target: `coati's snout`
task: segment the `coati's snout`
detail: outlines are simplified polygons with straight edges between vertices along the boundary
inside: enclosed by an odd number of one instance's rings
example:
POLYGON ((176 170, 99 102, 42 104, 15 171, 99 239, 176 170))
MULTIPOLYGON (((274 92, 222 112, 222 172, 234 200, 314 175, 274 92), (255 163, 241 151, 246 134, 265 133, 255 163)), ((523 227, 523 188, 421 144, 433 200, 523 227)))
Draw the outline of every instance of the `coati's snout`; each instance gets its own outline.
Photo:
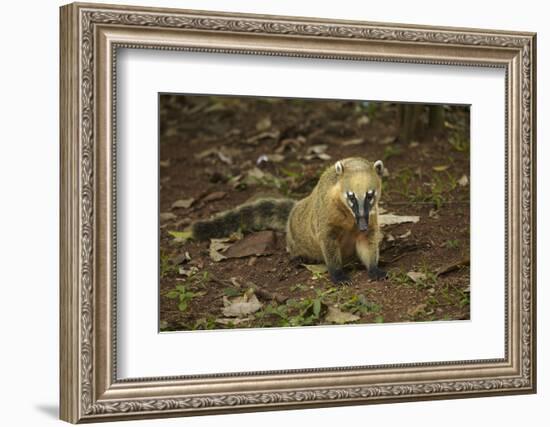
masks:
POLYGON ((369 218, 369 214, 374 200, 375 190, 370 190, 363 195, 365 196, 359 195, 352 191, 346 191, 346 202, 352 213, 354 217, 359 230, 363 232, 368 230, 369 218))
POLYGON ((336 162, 335 167, 336 173, 339 177, 342 194, 342 201, 346 207, 350 210, 355 220, 358 229, 362 232, 368 231, 369 225, 369 216, 372 212, 376 212, 375 207, 378 201, 381 189, 381 183, 380 176, 382 175, 383 165, 380 159, 371 166, 367 167, 362 163, 355 165, 352 161, 348 161, 344 169, 344 165, 342 161, 336 162))

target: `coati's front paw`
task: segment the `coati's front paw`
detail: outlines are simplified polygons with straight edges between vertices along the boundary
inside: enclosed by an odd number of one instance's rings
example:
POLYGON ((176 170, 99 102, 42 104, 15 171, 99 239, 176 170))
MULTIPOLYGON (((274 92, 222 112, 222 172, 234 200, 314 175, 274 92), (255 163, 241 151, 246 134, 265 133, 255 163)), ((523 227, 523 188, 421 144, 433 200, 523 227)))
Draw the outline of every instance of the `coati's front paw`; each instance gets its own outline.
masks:
POLYGON ((368 269, 368 271, 369 279, 376 280, 382 280, 387 278, 387 272, 377 267, 372 267, 374 268, 368 269))
POLYGON ((332 282, 337 285, 344 286, 348 286, 352 285, 352 281, 350 277, 342 270, 329 270, 329 274, 332 282))

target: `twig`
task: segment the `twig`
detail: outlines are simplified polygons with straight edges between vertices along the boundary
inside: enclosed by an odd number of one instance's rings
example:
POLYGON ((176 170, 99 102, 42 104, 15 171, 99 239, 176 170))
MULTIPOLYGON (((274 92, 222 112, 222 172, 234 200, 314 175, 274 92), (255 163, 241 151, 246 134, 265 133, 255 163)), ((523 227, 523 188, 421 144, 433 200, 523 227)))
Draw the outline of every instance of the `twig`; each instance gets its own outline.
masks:
POLYGON ((436 271, 436 277, 452 272, 466 266, 470 265, 470 257, 466 257, 460 260, 449 264, 440 268, 436 271))

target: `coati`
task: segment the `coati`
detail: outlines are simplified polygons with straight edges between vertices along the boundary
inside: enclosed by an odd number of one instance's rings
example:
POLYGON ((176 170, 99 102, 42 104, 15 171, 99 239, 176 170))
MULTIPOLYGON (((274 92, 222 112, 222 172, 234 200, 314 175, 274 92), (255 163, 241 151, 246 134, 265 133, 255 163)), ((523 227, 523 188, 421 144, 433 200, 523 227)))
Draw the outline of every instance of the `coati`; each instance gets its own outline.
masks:
POLYGON ((337 284, 349 284, 350 280, 343 268, 345 262, 357 256, 366 267, 370 278, 377 279, 385 278, 387 273, 378 268, 380 233, 378 222, 378 205, 381 194, 381 178, 384 164, 379 160, 373 163, 363 158, 354 157, 340 160, 324 171, 311 194, 300 200, 269 198, 261 199, 218 214, 211 219, 197 221, 191 225, 193 237, 198 240, 223 237, 239 230, 246 231, 271 229, 279 231, 286 231, 287 250, 291 256, 325 263, 332 281, 337 284))

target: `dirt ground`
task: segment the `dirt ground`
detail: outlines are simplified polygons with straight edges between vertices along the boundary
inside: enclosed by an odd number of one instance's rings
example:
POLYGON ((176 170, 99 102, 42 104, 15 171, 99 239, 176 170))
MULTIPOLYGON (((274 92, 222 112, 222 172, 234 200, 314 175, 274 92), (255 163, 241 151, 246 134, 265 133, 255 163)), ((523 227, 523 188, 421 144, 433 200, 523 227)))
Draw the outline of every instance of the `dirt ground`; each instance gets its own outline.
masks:
POLYGON ((417 140, 404 141, 397 138, 398 104, 354 101, 295 100, 264 98, 160 95, 160 331, 230 328, 303 326, 333 323, 377 323, 470 319, 470 267, 469 108, 460 106, 445 106, 445 127, 437 132, 429 132, 417 140), (322 171, 337 160, 351 156, 362 156, 372 161, 382 159, 386 168, 380 205, 384 213, 419 217, 419 221, 383 226, 384 239, 381 246, 381 267, 390 273, 385 281, 369 281, 367 271, 358 263, 346 266, 354 283, 350 286, 339 287, 332 284, 321 266, 305 266, 287 255, 284 233, 264 233, 255 237, 261 242, 253 254, 245 254, 251 235, 237 234, 215 243, 190 240, 188 229, 192 221, 203 218, 261 196, 278 196, 298 199, 310 193, 322 171), (227 256, 230 245, 244 245, 244 256, 214 260, 227 256))

